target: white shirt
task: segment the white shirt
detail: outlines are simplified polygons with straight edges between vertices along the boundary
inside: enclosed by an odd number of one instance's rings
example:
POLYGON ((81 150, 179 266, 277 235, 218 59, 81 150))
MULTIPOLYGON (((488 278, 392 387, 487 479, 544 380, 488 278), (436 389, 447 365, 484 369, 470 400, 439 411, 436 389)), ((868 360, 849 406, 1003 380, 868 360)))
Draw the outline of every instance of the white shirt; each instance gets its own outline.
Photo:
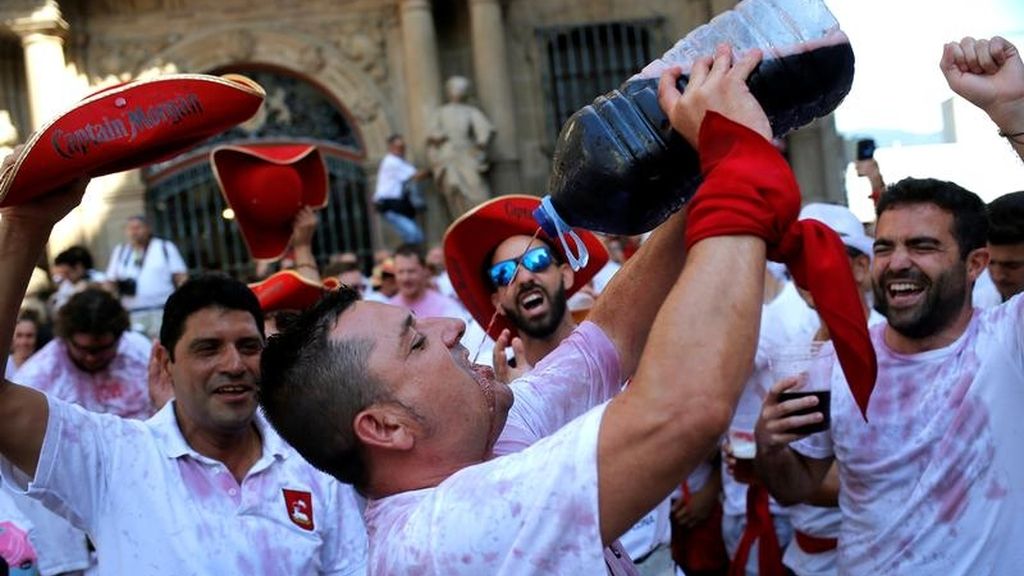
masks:
POLYGON ((61 308, 73 295, 87 288, 92 284, 104 282, 107 279, 105 274, 96 270, 91 269, 86 271, 85 276, 76 283, 64 278, 54 282, 57 284, 57 289, 49 300, 52 310, 55 312, 61 308))
MULTIPOLYGON (((35 535, 35 530, 31 521, 23 515, 12 499, 10 493, 0 488, 0 558, 15 569, 26 563, 30 563, 31 569, 28 573, 35 574, 35 570, 38 566, 36 561, 37 555, 32 541, 35 535)), ((14 575, 23 573, 15 571, 14 575)))
POLYGON ((362 574, 365 569, 366 534, 351 489, 312 468, 257 415, 254 420, 263 440, 262 455, 239 485, 223 463, 198 454, 187 443, 176 423, 172 401, 147 422, 94 413, 49 397, 50 416, 34 480, 0 458, 0 471, 8 488, 27 492, 89 533, 97 547, 99 575, 205 576, 215 574, 362 574))
MULTIPOLYGON (((821 507, 808 504, 796 504, 788 508, 790 522, 795 530, 818 538, 839 538, 841 523, 841 510, 837 507, 821 507)), ((782 562, 798 576, 832 576, 837 573, 838 555, 837 549, 813 554, 802 550, 794 537, 786 548, 782 562)), ((885 321, 885 317, 873 309, 869 313, 868 325, 873 326, 885 321)))
POLYGON ((966 331, 953 343, 940 349, 909 355, 895 353, 884 343, 884 323, 870 330, 879 363, 878 379, 868 407, 868 423, 862 419, 839 369, 834 371, 830 430, 807 438, 791 446, 811 458, 837 458, 840 473, 842 522, 839 556, 840 573, 931 575, 1017 574, 1024 563, 1024 463, 1019 446, 1024 434, 1024 299, 1019 295, 1002 305, 984 310, 976 309, 966 331))
POLYGON ((1002 303, 1002 297, 991 278, 988 268, 986 267, 975 282, 972 292, 972 303, 974 307, 981 308, 987 308, 998 305, 1002 303))
POLYGON ((117 354, 108 366, 94 373, 84 372, 70 359, 65 341, 60 338, 54 339, 26 361, 18 371, 13 381, 39 390, 65 401, 74 403, 94 412, 109 413, 128 418, 147 419, 153 412, 148 390, 147 371, 152 344, 145 336, 131 331, 125 331, 117 342, 117 354))
POLYGON ((591 281, 593 284, 595 294, 599 294, 602 293, 607 285, 617 272, 621 269, 621 265, 613 261, 609 260, 593 277, 591 281))
POLYGON ((180 253, 172 242, 160 238, 152 237, 148 243, 140 266, 135 260, 132 248, 129 244, 120 244, 116 246, 111 256, 106 275, 110 280, 134 279, 136 283, 136 292, 134 296, 122 296, 121 303, 130 311, 135 311, 162 308, 166 300, 175 290, 173 275, 188 272, 180 253))
POLYGON ((620 538, 620 543, 634 561, 640 561, 663 545, 669 544, 671 540, 670 514, 671 510, 671 498, 666 498, 643 517, 620 538))
POLYGON ((15 366, 15 362, 12 356, 9 355, 6 361, 5 367, 4 378, 8 380, 13 380, 19 369, 19 368, 15 366))
MULTIPOLYGON (((598 507, 597 438, 606 400, 618 392, 620 380, 617 352, 598 326, 586 322, 528 374, 512 383, 515 401, 495 450, 496 458, 460 470, 435 487, 402 493, 370 502, 366 512, 370 541, 370 573, 387 575, 462 574, 471 575, 606 574, 606 556, 602 549, 598 507)), ((631 562, 622 568, 631 574, 631 562)))
POLYGON ((373 198, 374 202, 387 199, 398 199, 402 197, 402 186, 405 181, 413 177, 417 171, 414 166, 402 158, 391 153, 387 153, 382 160, 378 169, 375 191, 373 198))

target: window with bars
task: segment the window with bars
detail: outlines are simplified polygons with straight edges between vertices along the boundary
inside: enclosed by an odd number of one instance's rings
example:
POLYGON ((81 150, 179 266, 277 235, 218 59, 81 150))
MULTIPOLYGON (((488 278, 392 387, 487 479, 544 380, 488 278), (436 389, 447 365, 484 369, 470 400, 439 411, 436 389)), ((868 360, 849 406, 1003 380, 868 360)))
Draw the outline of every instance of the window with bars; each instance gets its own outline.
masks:
POLYGON ((552 138, 558 135, 564 122, 579 108, 592 102, 594 98, 617 87, 653 59, 654 32, 660 24, 659 19, 601 23, 576 26, 563 26, 539 29, 537 33, 541 43, 544 61, 543 85, 547 104, 548 125, 552 130, 552 138))

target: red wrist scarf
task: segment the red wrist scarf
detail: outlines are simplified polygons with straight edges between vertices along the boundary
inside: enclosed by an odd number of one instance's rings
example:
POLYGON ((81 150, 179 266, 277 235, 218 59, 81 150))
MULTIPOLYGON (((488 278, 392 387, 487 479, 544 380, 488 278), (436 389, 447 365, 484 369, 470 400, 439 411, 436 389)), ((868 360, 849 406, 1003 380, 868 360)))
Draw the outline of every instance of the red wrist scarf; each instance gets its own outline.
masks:
POLYGON ((700 128, 699 153, 705 180, 688 204, 686 247, 708 237, 734 235, 754 235, 766 240, 768 259, 786 264, 797 286, 809 290, 814 299, 817 310, 828 329, 854 399, 866 420, 868 401, 875 383, 877 364, 858 290, 854 280, 845 248, 837 234, 822 223, 814 220, 797 221, 801 198, 794 175, 784 159, 764 137, 714 112, 709 112, 700 128))

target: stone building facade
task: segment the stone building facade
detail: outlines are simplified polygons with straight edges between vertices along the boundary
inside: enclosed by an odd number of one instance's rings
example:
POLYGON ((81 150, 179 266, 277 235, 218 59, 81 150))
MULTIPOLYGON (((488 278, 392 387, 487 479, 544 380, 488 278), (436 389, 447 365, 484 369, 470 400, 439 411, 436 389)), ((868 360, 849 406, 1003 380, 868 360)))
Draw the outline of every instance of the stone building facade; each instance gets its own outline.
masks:
MULTIPOLYGON (((443 101, 443 79, 456 74, 473 79, 473 100, 495 124, 489 178, 493 192, 543 194, 558 128, 570 112, 615 86, 690 30, 735 3, 724 0, 262 0, 3 0, 0 4, 0 147, 13 145, 79 98, 111 84, 164 73, 246 73, 269 91, 264 109, 252 120, 215 141, 303 141, 318 144, 328 160, 333 195, 316 245, 320 257, 352 249, 368 259, 374 248, 393 245, 396 239, 379 223, 370 203, 377 166, 385 152, 385 137, 394 132, 405 134, 412 162, 425 166, 426 120, 443 101)), ((178 241, 192 269, 219 267, 242 274, 248 264, 232 221, 223 219, 223 203, 209 172, 209 142, 159 165, 94 180, 82 205, 58 227, 51 242, 51 253, 76 242, 91 246, 101 266, 121 236, 121 226, 128 214, 149 214, 158 233, 178 241)), ((789 136, 789 154, 808 198, 842 202, 843 146, 829 118, 789 136)), ((438 241, 449 221, 434 194, 424 220, 430 241, 438 241)))

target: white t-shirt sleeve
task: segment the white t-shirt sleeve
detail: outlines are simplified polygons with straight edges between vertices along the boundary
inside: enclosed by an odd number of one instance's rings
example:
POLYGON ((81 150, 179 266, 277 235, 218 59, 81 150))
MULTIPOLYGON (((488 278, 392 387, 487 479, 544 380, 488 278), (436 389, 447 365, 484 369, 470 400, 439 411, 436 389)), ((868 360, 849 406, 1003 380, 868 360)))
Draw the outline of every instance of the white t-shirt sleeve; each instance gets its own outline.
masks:
POLYGON ((111 481, 108 475, 111 456, 107 451, 113 446, 123 444, 123 439, 115 436, 125 436, 130 426, 119 417, 89 412, 80 407, 48 396, 49 418, 35 476, 31 478, 5 459, 0 459, 0 474, 6 487, 17 493, 22 493, 38 500, 55 513, 66 518, 72 525, 88 532, 94 527, 89 523, 98 517, 98 510, 111 481))

